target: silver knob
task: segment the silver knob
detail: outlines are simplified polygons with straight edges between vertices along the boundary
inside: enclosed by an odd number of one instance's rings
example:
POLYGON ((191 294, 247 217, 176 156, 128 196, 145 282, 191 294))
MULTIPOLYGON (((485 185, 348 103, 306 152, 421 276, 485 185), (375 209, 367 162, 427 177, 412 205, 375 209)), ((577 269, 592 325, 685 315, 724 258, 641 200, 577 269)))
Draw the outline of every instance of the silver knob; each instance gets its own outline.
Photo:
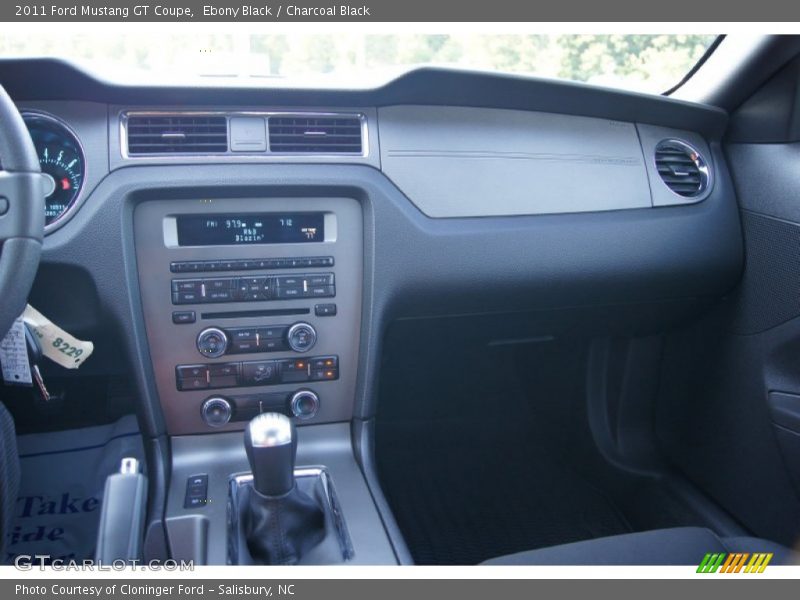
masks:
POLYGON ((227 350, 229 341, 226 333, 221 329, 214 327, 209 327, 200 332, 197 338, 197 349, 202 355, 208 358, 216 358, 224 355, 227 350))
POLYGON ((253 447, 258 448, 280 446, 292 443, 293 433, 290 419, 281 413, 261 413, 255 417, 249 422, 248 427, 251 442, 253 447))
POLYGON ((201 414, 205 423, 211 427, 221 427, 225 425, 230 421, 233 414, 233 408, 229 401, 222 397, 211 397, 204 402, 201 408, 201 414))
POLYGON ((293 394, 290 400, 290 410, 295 417, 302 420, 306 420, 314 417, 317 413, 320 406, 320 400, 317 394, 310 390, 299 390, 293 394))
POLYGON ((315 344, 317 340, 317 333, 314 327, 308 323, 303 322, 299 322, 291 325, 287 332, 287 342, 289 346, 293 351, 301 353, 310 350, 315 344))
POLYGON ((253 486, 258 493, 270 497, 282 497, 295 487, 294 469, 296 456, 297 442, 294 425, 287 416, 277 413, 262 413, 251 420, 245 431, 244 440, 245 449, 253 475, 253 486))

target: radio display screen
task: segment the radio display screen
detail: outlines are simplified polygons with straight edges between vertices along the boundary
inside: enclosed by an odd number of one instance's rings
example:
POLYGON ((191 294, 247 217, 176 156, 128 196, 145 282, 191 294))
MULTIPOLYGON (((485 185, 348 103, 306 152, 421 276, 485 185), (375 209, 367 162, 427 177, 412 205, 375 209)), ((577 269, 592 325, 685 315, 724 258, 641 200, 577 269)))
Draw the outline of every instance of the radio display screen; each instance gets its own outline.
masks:
POLYGON ((176 217, 178 246, 201 246, 308 243, 324 241, 324 213, 248 213, 244 214, 198 215, 180 215, 176 217))

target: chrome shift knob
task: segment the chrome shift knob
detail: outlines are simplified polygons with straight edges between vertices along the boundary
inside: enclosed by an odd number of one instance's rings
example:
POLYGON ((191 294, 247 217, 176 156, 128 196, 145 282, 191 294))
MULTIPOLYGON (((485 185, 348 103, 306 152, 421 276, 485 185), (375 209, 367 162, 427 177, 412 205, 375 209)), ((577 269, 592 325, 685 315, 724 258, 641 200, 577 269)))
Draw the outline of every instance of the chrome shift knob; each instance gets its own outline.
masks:
POLYGON ((294 424, 285 415, 277 413, 262 413, 251 420, 246 429, 244 438, 245 448, 253 475, 253 487, 263 495, 273 497, 286 495, 294 486, 294 471, 296 452, 296 433, 294 424))

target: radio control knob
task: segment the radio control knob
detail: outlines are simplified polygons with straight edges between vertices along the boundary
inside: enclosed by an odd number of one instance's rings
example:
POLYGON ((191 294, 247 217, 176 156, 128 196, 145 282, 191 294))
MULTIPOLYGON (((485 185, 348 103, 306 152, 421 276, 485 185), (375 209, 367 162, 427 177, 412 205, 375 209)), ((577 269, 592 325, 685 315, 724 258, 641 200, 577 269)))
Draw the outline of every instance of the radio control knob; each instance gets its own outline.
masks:
POLYGON ((221 329, 214 327, 209 327, 200 332, 197 338, 197 348, 200 354, 208 358, 216 358, 224 355, 227 350, 229 341, 226 333, 221 329))
POLYGON ((303 420, 310 419, 316 415, 320 405, 320 400, 316 393, 310 390, 299 390, 292 395, 290 401, 290 409, 294 417, 303 420))
POLYGON ((222 397, 218 396, 208 398, 203 404, 201 408, 201 414, 205 423, 211 427, 221 427, 225 425, 231 420, 233 413, 233 408, 230 402, 222 397))
POLYGON ((317 332, 313 326, 304 322, 298 322, 289 327, 287 334, 287 343, 293 351, 301 353, 310 350, 315 344, 317 340, 317 332))

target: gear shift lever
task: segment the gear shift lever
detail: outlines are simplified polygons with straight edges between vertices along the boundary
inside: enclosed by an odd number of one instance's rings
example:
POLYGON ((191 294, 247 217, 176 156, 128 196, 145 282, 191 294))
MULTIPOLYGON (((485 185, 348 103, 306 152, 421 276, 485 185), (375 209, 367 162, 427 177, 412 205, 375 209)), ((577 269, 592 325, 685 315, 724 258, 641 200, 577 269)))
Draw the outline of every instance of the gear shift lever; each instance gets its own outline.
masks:
POLYGON ((295 564, 312 548, 319 544, 325 537, 325 519, 323 510, 319 503, 295 485, 294 470, 297 449, 296 430, 294 425, 286 415, 276 413, 263 413, 251 420, 244 434, 245 448, 253 476, 253 488, 248 495, 243 511, 243 521, 247 545, 251 556, 254 560, 263 564, 295 564))
POLYGON ((277 413, 262 413, 251 420, 246 430, 244 440, 246 452, 253 475, 253 486, 261 495, 269 497, 281 497, 291 492, 295 484, 294 473, 297 445, 295 425, 285 415, 277 413))

